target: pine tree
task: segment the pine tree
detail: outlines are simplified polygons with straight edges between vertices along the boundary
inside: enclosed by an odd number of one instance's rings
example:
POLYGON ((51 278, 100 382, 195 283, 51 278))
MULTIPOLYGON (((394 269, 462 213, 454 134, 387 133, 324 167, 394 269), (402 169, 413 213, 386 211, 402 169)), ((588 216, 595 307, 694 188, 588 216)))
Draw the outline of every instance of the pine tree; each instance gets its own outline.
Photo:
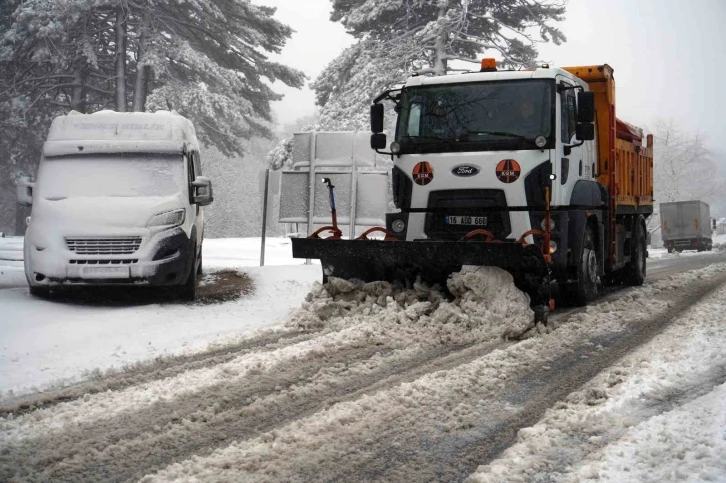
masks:
MULTIPOLYGON (((459 66, 463 62, 478 64, 483 54, 498 57, 503 68, 531 67, 536 61, 538 43, 547 42, 562 43, 566 38, 552 23, 564 19, 565 1, 555 0, 333 0, 332 20, 341 23, 358 41, 332 61, 312 84, 321 113, 319 122, 311 128, 318 130, 368 130, 368 107, 373 98, 387 87, 403 81, 412 73, 441 75, 455 70, 468 70, 459 66)), ((267 157, 272 166, 290 164, 282 149, 276 149, 267 157)))
POLYGON ((106 108, 142 110, 175 109, 192 120, 202 141, 217 147, 225 154, 244 153, 244 140, 257 136, 270 137, 270 102, 281 98, 268 85, 277 80, 294 87, 301 87, 304 81, 303 73, 267 59, 265 52, 278 53, 292 33, 291 29, 273 18, 275 9, 251 4, 248 0, 60 0, 25 0, 12 9, 12 21, 0 31, 0 64, 9 75, 3 77, 0 87, 0 104, 21 106, 22 115, 59 108, 89 112, 106 108))

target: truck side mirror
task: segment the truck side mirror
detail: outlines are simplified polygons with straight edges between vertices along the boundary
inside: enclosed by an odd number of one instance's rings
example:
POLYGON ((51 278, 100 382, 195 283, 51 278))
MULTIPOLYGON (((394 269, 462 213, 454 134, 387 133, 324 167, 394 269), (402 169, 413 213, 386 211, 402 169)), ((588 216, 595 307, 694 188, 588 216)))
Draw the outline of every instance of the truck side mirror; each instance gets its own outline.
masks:
POLYGON ((378 150, 385 149, 387 144, 387 139, 386 134, 382 133, 377 133, 371 135, 370 145, 372 150, 378 150))
POLYGON ((595 119, 595 94, 591 91, 578 91, 578 104, 577 117, 578 123, 593 123, 595 119))
POLYGON ((194 203, 203 206, 210 205, 213 201, 213 193, 211 180, 209 178, 198 175, 192 183, 192 189, 194 190, 193 197, 194 203))
POLYGON ((371 132, 375 134, 381 133, 384 129, 384 106, 381 104, 373 104, 370 109, 371 115, 371 132))
POLYGON ((16 188, 17 200, 19 205, 26 206, 31 206, 33 202, 32 198, 33 196, 33 191, 35 183, 30 182, 30 178, 26 177, 22 177, 18 180, 16 188))
POLYGON ((595 139, 594 124, 592 123, 581 123, 576 125, 576 138, 580 141, 590 141, 595 139))

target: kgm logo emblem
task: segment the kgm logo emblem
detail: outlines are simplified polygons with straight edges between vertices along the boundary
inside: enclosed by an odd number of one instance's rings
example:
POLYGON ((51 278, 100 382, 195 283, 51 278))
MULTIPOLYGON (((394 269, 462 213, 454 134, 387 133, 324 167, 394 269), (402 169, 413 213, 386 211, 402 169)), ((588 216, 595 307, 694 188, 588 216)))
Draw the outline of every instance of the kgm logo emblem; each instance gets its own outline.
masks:
POLYGON ((455 176, 465 177, 474 176, 480 172, 480 168, 470 165, 462 165, 453 167, 452 172, 455 176))

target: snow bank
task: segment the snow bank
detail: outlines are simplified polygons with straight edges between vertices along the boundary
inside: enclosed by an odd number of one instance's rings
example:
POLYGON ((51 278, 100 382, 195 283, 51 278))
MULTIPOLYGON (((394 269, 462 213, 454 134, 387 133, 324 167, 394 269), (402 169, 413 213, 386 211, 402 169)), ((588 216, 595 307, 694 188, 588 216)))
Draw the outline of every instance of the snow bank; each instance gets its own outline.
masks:
POLYGON ((0 289, 5 288, 23 286, 28 285, 24 273, 23 258, 23 237, 7 237, 5 238, 0 238, 0 289))
POLYGON ((448 289, 455 299, 447 302, 440 291, 417 282, 412 289, 397 288, 386 282, 356 283, 332 277, 327 285, 315 284, 302 307, 291 318, 287 325, 305 328, 321 328, 338 329, 372 319, 376 321, 377 329, 404 342, 423 344, 463 344, 502 337, 523 332, 532 321, 533 315, 529 305, 529 298, 515 287, 511 274, 499 268, 466 266, 448 280, 448 289))
MULTIPOLYGON (((2 333, 0 340, 0 391, 13 391, 17 394, 63 380, 76 380, 84 374, 98 369, 102 370, 158 356, 204 349, 210 343, 236 337, 240 334, 284 322, 292 309, 298 307, 312 283, 320 277, 319 267, 302 265, 294 267, 249 267, 244 270, 254 281, 255 294, 233 301, 214 305, 141 303, 117 306, 104 304, 82 305, 59 299, 42 300, 29 296, 27 288, 0 290, 0 306, 3 310, 2 333)), ((22 285, 26 285, 23 274, 22 285)))

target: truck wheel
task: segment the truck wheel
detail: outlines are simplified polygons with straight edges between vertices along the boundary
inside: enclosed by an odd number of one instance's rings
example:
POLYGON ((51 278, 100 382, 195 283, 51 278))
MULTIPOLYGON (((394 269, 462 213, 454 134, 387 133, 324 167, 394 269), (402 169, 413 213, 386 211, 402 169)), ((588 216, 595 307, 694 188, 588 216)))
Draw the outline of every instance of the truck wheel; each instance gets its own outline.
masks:
POLYGON ((645 234, 641 224, 637 223, 636 231, 634 239, 634 243, 630 261, 624 269, 625 273, 625 280, 628 285, 635 286, 640 286, 644 283, 646 276, 646 245, 645 234))
POLYGON ((579 264, 577 268, 577 282, 568 283, 563 285, 560 289, 566 302, 572 305, 579 306, 584 306, 596 298, 598 291, 598 269, 599 265, 595 248, 594 237, 591 229, 588 225, 585 232, 585 238, 579 264))
POLYGON ((667 253, 671 254, 674 251, 673 248, 667 248, 667 253))

